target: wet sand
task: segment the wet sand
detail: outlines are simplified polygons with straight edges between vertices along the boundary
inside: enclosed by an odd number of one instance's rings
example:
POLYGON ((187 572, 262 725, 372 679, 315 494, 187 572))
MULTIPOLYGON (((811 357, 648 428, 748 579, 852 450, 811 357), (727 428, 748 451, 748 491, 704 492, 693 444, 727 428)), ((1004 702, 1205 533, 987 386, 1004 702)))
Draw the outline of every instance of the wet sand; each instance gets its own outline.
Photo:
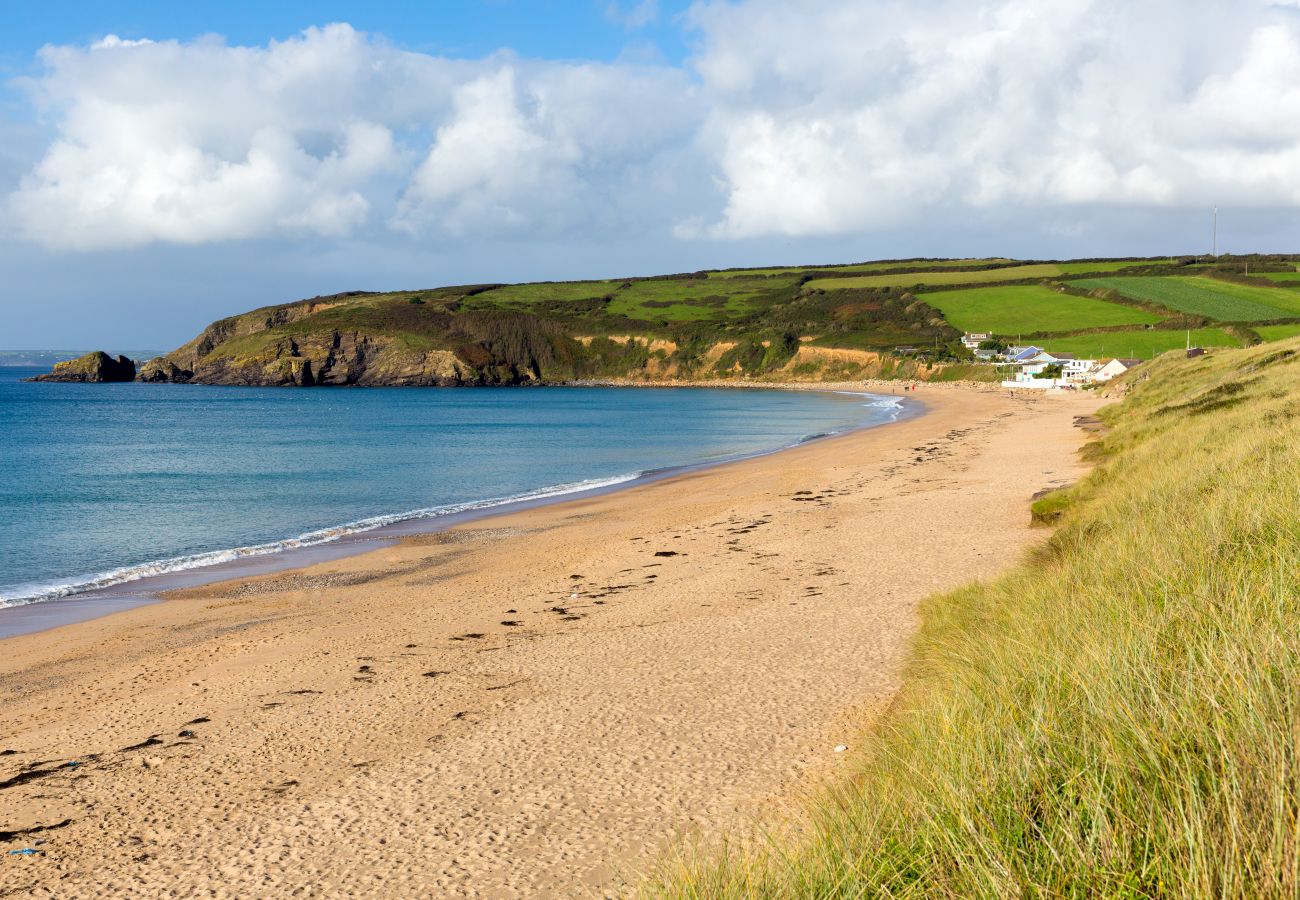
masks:
POLYGON ((845 762, 837 753, 893 694, 922 597, 1002 570, 1046 532, 1029 528, 1028 499, 1038 489, 1072 482, 1083 472, 1074 452, 1086 436, 1071 421, 1099 405, 1092 397, 1033 397, 927 386, 916 395, 930 407, 921 417, 631 489, 478 521, 358 556, 264 577, 178 592, 160 603, 0 643, 0 896, 272 897, 291 896, 601 896, 618 893, 679 837, 716 835, 774 813, 845 762))

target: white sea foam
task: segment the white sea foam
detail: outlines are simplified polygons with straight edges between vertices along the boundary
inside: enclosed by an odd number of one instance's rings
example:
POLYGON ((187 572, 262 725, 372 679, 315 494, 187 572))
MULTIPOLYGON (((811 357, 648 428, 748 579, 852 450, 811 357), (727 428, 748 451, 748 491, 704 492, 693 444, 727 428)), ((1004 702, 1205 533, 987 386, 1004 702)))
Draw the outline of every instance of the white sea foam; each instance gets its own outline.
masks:
POLYGON ((56 583, 17 586, 0 595, 0 609, 57 599, 161 575, 189 570, 328 543, 346 537, 406 521, 438 518, 452 514, 485 509, 511 503, 539 500, 618 485, 641 477, 641 472, 600 479, 594 479, 552 486, 507 497, 418 509, 400 513, 371 517, 332 527, 309 532, 284 540, 181 556, 118 568, 97 574, 56 583))
MULTIPOLYGON (((118 568, 97 574, 55 583, 18 585, 0 593, 0 609, 67 597, 152 577, 195 569, 327 543, 401 522, 437 518, 453 514, 490 508, 512 503, 546 499, 619 485, 663 470, 653 470, 610 477, 556 485, 515 495, 458 504, 452 504, 372 517, 332 527, 309 532, 283 540, 181 556, 118 568)), ((889 414, 882 421, 894 421, 903 410, 903 398, 883 396, 867 392, 835 391, 840 394, 870 398, 863 406, 889 414)), ((785 449, 817 438, 839 433, 833 431, 805 436, 779 449, 785 449)), ((720 463, 735 456, 722 456, 707 460, 705 464, 720 463)), ((874 420, 867 424, 880 424, 881 420, 874 420)))

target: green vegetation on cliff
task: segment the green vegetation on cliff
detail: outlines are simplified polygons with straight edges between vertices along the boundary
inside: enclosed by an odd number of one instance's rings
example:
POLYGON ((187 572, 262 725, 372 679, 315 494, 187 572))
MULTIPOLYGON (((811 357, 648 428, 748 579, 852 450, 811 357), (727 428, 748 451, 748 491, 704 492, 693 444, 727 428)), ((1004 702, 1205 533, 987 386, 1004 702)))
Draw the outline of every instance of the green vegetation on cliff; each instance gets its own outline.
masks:
POLYGON ((214 323, 192 342, 142 367, 141 380, 239 384, 510 384, 618 377, 648 379, 787 376, 818 377, 827 361, 817 348, 832 346, 859 354, 837 358, 836 377, 880 374, 882 355, 902 344, 929 348, 931 357, 892 365, 900 378, 938 375, 937 360, 955 361, 959 335, 937 311, 908 293, 892 289, 825 292, 806 288, 798 275, 711 277, 706 273, 656 278, 514 285, 480 285, 394 293, 349 293, 265 308, 214 323))
POLYGON ((1206 344, 1255 343, 1300 320, 1300 285, 1268 281, 1262 274, 1295 272, 1291 256, 1216 260, 1213 266, 1184 258, 1020 262, 1006 259, 900 260, 849 264, 707 271, 655 277, 504 285, 490 284, 383 293, 351 292, 264 308, 213 323, 196 340, 141 367, 140 380, 265 385, 421 385, 514 384, 616 378, 652 381, 725 377, 799 379, 998 377, 989 367, 970 367, 971 355, 959 342, 960 330, 992 330, 1001 337, 1073 352, 1110 347, 1144 356, 1180 345, 1188 329, 1209 337, 1206 344))
POLYGON ((850 778, 818 802, 807 831, 793 843, 736 848, 720 858, 670 871, 646 893, 672 897, 1294 897, 1300 890, 1300 602, 1300 405, 1300 338, 1287 342, 1187 359, 1170 355, 1126 376, 1132 389, 1124 401, 1101 411, 1107 432, 1087 449, 1099 466, 1050 510, 1062 522, 1048 543, 1007 576, 928 600, 903 691, 884 719, 860 743, 864 749, 850 778))

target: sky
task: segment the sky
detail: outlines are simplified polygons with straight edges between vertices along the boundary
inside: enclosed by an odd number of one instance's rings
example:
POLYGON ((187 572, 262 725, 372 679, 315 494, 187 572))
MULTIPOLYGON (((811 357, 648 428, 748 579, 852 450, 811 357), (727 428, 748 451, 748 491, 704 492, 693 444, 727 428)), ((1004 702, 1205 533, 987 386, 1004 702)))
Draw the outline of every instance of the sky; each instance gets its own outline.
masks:
POLYGON ((652 274, 741 265, 846 262, 877 258, 1000 255, 1039 259, 1208 252, 1213 208, 1218 206, 1220 251, 1300 251, 1300 0, 1143 0, 568 0, 154 3, 49 2, 40 6, 0 0, 0 235, 0 349, 172 349, 214 319, 250 308, 344 290, 652 274))

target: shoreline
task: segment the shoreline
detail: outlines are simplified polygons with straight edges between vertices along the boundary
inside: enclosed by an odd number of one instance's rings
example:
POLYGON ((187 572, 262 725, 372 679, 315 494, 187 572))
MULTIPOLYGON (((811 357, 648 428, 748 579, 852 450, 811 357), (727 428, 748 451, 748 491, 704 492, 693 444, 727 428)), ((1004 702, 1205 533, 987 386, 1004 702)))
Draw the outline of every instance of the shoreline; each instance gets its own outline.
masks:
MULTIPOLYGON (((924 404, 912 398, 881 394, 853 382, 821 383, 729 383, 724 386, 740 389, 806 391, 859 394, 866 397, 895 398, 900 401, 900 412, 890 421, 864 422, 841 431, 806 436, 794 443, 757 452, 640 472, 607 484, 584 488, 569 484, 544 487, 517 498, 488 499, 470 504, 470 508, 429 515, 392 514, 390 522, 349 531, 352 522, 320 530, 340 532, 337 537, 263 552, 239 552, 261 548, 243 547, 212 551, 199 556, 236 554, 233 558, 127 578, 101 587, 86 587, 61 596, 0 606, 0 641, 81 622, 164 601, 167 592, 286 571, 384 549, 409 535, 438 533, 457 526, 533 508, 599 496, 679 475, 784 452, 811 441, 830 439, 857 431, 886 425, 925 413, 924 404)), ((725 383, 708 381, 639 385, 610 381, 571 383, 565 386, 651 387, 670 388, 718 388, 725 383)), ((160 559, 125 568, 141 569, 173 562, 160 559)), ((274 542, 288 545, 303 535, 274 542)), ((85 577, 99 579, 110 573, 85 577)))
POLYGON ((167 602, 6 641, 0 680, 10 700, 0 714, 0 777, 35 771, 40 779, 8 788, 2 829, 71 822, 42 834, 41 854, 13 863, 16 881, 36 896, 75 896, 95 891, 161 897, 178 881, 194 890, 281 897, 300 885, 359 896, 568 896, 616 894, 681 839, 718 837, 780 812, 847 761, 833 750, 887 704, 898 689, 922 598, 1002 571, 1049 532, 1029 527, 1030 495, 1076 480, 1084 470, 1073 416, 1095 410, 1097 398, 1022 398, 930 386, 927 415, 599 496, 504 515, 305 569, 173 592, 167 602))

